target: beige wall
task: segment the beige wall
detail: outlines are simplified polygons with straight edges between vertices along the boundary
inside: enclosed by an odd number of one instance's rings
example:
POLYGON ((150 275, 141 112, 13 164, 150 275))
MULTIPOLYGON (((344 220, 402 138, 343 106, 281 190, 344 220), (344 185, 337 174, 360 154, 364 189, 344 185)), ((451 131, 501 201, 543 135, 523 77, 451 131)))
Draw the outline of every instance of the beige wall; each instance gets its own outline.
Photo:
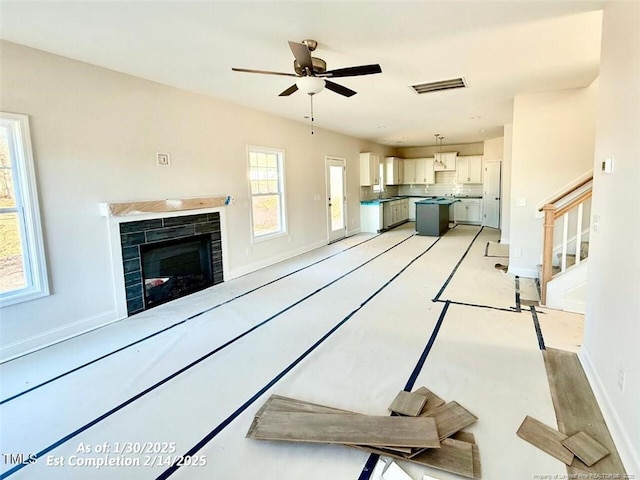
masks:
POLYGON ((113 319, 115 315, 106 219, 98 214, 98 202, 108 201, 169 198, 220 194, 236 196, 236 203, 227 208, 228 266, 232 274, 247 271, 281 257, 295 254, 327 242, 325 170, 325 155, 347 158, 348 230, 359 231, 359 152, 368 150, 388 155, 389 149, 319 128, 311 137, 308 125, 270 115, 3 41, 0 45, 0 76, 1 88, 0 110, 30 115, 30 119, 52 296, 2 309, 2 346, 51 332, 42 342, 54 340, 113 319), (251 245, 247 178, 246 147, 250 144, 284 149, 289 236, 251 245), (155 152, 170 152, 172 161, 171 167, 156 166, 155 152))
POLYGON ((512 153, 510 223, 510 259, 509 272, 526 277, 537 277, 537 265, 541 262, 542 246, 542 220, 537 209, 546 198, 562 189, 592 168, 595 132, 595 109, 597 94, 597 80, 590 87, 547 93, 517 95, 514 100, 512 153))
POLYGON ((640 2, 608 2, 604 7, 602 47, 594 170, 592 214, 600 217, 598 230, 591 228, 586 304, 585 339, 580 355, 628 473, 640 477, 640 225, 639 204, 637 190, 640 183, 640 2), (614 158, 614 172, 609 175, 601 172, 600 163, 607 158, 614 158), (624 392, 617 386, 620 367, 626 371, 624 392))
MULTIPOLYGON (((440 146, 426 146, 422 147, 415 147, 397 148, 397 156, 404 158, 416 158, 433 157, 433 154, 440 151, 440 146)), ((443 145, 441 150, 444 152, 457 151, 459 156, 470 155, 483 155, 483 143, 479 143, 443 145)))
POLYGON ((484 150, 483 157, 484 161, 492 161, 503 160, 504 144, 504 137, 496 137, 498 138, 489 139, 484 141, 483 152, 484 150))

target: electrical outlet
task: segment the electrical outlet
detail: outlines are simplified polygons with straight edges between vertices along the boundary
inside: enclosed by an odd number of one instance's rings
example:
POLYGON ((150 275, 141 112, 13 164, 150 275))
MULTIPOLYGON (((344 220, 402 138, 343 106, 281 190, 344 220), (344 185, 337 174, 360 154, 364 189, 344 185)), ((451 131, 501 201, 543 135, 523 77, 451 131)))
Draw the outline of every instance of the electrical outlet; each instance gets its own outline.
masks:
POLYGON ((618 376, 618 387, 621 392, 624 392, 625 382, 626 373, 624 368, 621 364, 619 367, 618 376))
POLYGON ((514 248, 514 257, 520 258, 521 256, 522 258, 522 249, 520 248, 514 248))
POLYGON ((167 153, 157 153, 157 164, 160 166, 169 166, 170 164, 170 155, 167 153))

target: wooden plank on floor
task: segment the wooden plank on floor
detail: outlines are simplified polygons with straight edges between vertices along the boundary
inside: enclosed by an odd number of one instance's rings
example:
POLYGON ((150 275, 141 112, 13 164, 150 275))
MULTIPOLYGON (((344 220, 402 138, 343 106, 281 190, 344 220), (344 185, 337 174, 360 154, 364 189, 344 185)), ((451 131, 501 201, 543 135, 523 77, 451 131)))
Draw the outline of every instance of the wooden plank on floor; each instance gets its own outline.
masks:
POLYGON ((450 437, 450 436, 477 421, 477 417, 453 400, 435 409, 428 412, 428 415, 420 418, 434 418, 436 423, 440 440, 450 437))
POLYGON ((480 461, 477 446, 458 440, 449 438, 442 441, 440 449, 428 449, 411 458, 407 458, 373 447, 368 447, 358 446, 357 448, 373 453, 389 456, 421 465, 430 467, 456 474, 469 478, 480 478, 480 461), (476 469, 479 473, 476 477, 476 469))
POLYGON ((420 415, 424 415, 430 410, 432 410, 446 403, 444 399, 443 399, 433 392, 426 388, 427 387, 422 386, 413 392, 426 396, 427 400, 420 414, 420 415))
POLYGON ((560 443, 568 437, 560 432, 527 415, 517 431, 516 435, 569 466, 573 462, 574 454, 560 443))
POLYGON ((587 466, 591 466, 605 457, 609 455, 609 451, 602 445, 583 431, 581 431, 576 434, 563 440, 562 444, 572 452, 587 466))
POLYGON ((427 401, 427 397, 416 392, 415 393, 404 391, 400 391, 396 396, 388 408, 391 412, 414 417, 419 415, 427 401))
POLYGON ((333 413, 274 412, 267 410, 257 419, 255 427, 251 431, 251 438, 266 440, 277 440, 321 443, 363 444, 368 445, 435 448, 440 446, 435 420, 429 417, 373 416, 333 413))
POLYGON ((589 473, 598 474, 617 474, 623 477, 626 473, 623 465, 598 404, 577 355, 572 352, 548 348, 543 353, 559 430, 568 435, 572 435, 580 431, 584 431, 607 449, 611 454, 589 467, 576 457, 568 470, 569 474, 589 473))

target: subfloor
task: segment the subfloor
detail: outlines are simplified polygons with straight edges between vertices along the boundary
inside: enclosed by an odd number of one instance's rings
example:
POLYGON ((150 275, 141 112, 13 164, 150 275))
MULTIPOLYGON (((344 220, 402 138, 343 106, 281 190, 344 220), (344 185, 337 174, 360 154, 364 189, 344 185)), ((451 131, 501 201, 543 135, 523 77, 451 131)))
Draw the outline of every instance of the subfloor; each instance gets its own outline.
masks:
MULTIPOLYGON (((387 415, 389 402, 409 383, 425 386, 447 400, 456 400, 480 419, 465 430, 474 433, 480 452, 483 479, 530 479, 537 475, 567 475, 565 465, 517 437, 515 432, 527 414, 555 428, 556 418, 540 343, 542 337, 558 349, 577 349, 581 340, 581 317, 520 305, 522 291, 535 296, 535 286, 531 279, 517 279, 494 266, 505 259, 484 256, 487 242, 499 240, 499 231, 472 226, 457 226, 441 238, 416 236, 413 222, 380 235, 361 234, 145 312, 125 320, 1 365, 2 390, 0 407, 2 454, 37 454, 37 462, 13 466, 5 457, 0 478, 29 479, 148 479, 155 478, 312 480, 368 478, 362 471, 370 455, 358 450, 339 446, 256 441, 244 438, 254 414, 272 393, 368 414, 387 415), (542 327, 536 332, 533 309, 542 327), (116 463, 97 468, 102 461, 116 463)), ((462 477, 425 467, 398 462, 416 480, 426 473, 443 480, 462 477)))

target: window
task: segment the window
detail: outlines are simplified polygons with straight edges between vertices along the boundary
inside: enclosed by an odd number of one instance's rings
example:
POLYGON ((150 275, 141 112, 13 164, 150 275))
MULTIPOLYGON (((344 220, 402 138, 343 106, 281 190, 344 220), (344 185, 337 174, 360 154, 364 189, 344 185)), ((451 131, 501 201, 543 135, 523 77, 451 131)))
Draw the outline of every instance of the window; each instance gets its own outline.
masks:
POLYGON ((284 151, 258 147, 248 147, 251 206, 252 233, 254 241, 261 240, 286 233, 284 186, 284 173, 283 169, 284 157, 284 151))
POLYGON ((48 288, 33 162, 28 117, 23 115, 0 112, 0 307, 48 295, 48 288))

